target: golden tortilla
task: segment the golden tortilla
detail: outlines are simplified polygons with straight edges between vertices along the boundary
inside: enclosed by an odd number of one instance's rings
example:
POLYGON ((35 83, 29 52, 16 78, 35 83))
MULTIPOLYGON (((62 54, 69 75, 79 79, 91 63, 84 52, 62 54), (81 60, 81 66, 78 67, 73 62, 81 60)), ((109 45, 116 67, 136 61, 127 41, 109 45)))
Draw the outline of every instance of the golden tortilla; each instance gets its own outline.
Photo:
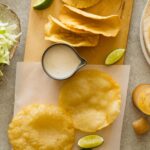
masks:
POLYGON ((21 110, 13 119, 9 127, 8 133, 10 141, 13 147, 13 150, 64 150, 72 150, 72 147, 74 142, 75 134, 73 125, 69 115, 61 108, 51 105, 46 105, 34 104, 29 106, 28 106, 21 110))
POLYGON ((57 19, 53 17, 51 17, 51 20, 49 17, 50 22, 46 24, 45 29, 45 40, 49 40, 53 42, 60 43, 64 43, 74 47, 79 47, 83 46, 92 47, 97 45, 99 41, 99 36, 97 35, 92 34, 88 33, 82 33, 84 34, 79 33, 75 33, 75 29, 71 29, 62 23, 57 19))
POLYGON ((87 8, 95 5, 101 0, 62 0, 63 2, 69 5, 77 8, 82 8, 80 9, 84 8, 87 8))
POLYGON ((67 111, 71 116, 73 120, 74 127, 79 130, 86 132, 95 132, 108 126, 115 121, 120 112, 121 102, 121 94, 120 87, 108 74, 104 73, 103 73, 98 70, 90 69, 92 70, 85 70, 78 73, 74 76, 65 82, 62 86, 59 97, 59 105, 67 111))
POLYGON ((59 17, 62 22, 63 23, 67 26, 71 28, 73 28, 85 31, 85 32, 89 32, 95 34, 99 34, 103 35, 107 37, 114 37, 119 33, 121 26, 121 20, 119 16, 117 15, 105 16, 101 16, 89 13, 73 7, 66 5, 65 4, 60 15, 60 17, 59 17))

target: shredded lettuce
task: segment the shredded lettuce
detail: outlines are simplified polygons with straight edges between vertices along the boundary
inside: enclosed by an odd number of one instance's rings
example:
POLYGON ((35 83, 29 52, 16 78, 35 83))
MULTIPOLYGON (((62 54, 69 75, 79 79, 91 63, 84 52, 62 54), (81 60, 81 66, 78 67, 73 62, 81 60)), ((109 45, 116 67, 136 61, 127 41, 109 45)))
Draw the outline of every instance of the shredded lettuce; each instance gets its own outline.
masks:
MULTIPOLYGON (((3 64, 9 65, 10 63, 10 52, 11 48, 15 45, 16 42, 17 44, 17 39, 21 34, 20 32, 18 35, 14 34, 15 29, 16 31, 17 26, 16 24, 8 25, 10 24, 6 23, 0 21, 0 65, 5 65, 3 64)), ((0 68, 0 76, 4 75, 3 74, 0 68)))

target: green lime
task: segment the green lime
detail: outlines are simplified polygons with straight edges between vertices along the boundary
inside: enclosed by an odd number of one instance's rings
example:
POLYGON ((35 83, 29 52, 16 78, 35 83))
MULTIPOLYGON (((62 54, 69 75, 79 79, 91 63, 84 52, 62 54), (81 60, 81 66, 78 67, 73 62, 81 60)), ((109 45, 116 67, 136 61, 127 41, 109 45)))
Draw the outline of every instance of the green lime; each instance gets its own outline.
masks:
POLYGON ((34 0, 33 8, 39 10, 41 10, 49 7, 51 4, 53 0, 34 0))
POLYGON ((107 56, 107 57, 105 61, 105 65, 111 65, 115 63, 120 60, 123 56, 125 52, 125 49, 117 49, 113 51, 107 56))
POLYGON ((97 135, 90 135, 88 136, 83 137, 78 141, 78 145, 82 148, 88 149, 89 148, 94 148, 99 146, 103 144, 104 140, 103 138, 97 135))

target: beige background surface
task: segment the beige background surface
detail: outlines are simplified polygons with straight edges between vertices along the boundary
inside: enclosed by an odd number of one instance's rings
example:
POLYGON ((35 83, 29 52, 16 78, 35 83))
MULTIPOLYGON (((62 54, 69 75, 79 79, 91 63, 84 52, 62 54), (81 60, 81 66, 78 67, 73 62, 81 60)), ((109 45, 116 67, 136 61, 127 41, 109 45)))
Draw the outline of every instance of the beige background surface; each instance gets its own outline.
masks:
MULTIPOLYGON (((121 145, 121 150, 150 150, 150 133, 141 137, 140 136, 136 136, 133 130, 131 125, 133 121, 142 115, 132 104, 131 99, 131 94, 134 87, 140 83, 150 83, 150 67, 147 63, 145 59, 141 50, 140 42, 139 37, 139 31, 141 15, 147 1, 148 0, 134 0, 134 6, 131 24, 130 33, 129 35, 127 51, 125 59, 125 64, 131 64, 131 70, 127 102, 124 121, 122 134, 121 145)), ((16 62, 23 60, 23 56, 24 52, 26 35, 27 30, 28 18, 29 4, 29 0, 0 0, 1 3, 7 4, 15 10, 19 16, 21 20, 22 30, 23 34, 21 40, 21 42, 18 48, 15 56, 11 63, 11 66, 5 67, 5 76, 1 82, 0 80, 0 150, 11 150, 7 138, 7 132, 8 124, 12 118, 13 112, 14 94, 16 67, 16 62)))

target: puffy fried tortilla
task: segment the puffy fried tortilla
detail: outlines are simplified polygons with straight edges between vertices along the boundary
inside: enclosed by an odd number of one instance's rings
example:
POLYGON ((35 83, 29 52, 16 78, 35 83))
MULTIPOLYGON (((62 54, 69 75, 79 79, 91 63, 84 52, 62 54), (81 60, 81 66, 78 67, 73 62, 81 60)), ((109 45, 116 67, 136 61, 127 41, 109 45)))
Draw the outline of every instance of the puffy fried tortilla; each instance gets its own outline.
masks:
POLYGON ((66 5, 65 4, 60 15, 60 17, 59 17, 62 22, 71 28, 73 28, 85 31, 85 32, 89 32, 95 34, 101 34, 108 37, 114 37, 119 33, 121 25, 121 21, 118 15, 104 16, 100 16, 86 12, 76 8, 66 5))
POLYGON ((71 116, 73 120, 73 123, 75 128, 85 132, 96 132, 96 131, 104 128, 111 124, 116 119, 120 112, 121 102, 121 94, 120 87, 108 74, 100 72, 99 70, 89 69, 91 70, 86 70, 79 72, 71 78, 64 83, 60 91, 59 100, 59 105, 67 111, 71 116))
POLYGON ((70 117, 63 109, 53 105, 32 104, 32 105, 26 107, 21 110, 13 119, 9 126, 8 134, 9 136, 10 142, 13 146, 13 150, 43 150, 72 150, 73 142, 74 144, 75 133, 72 121, 70 117))
POLYGON ((45 35, 46 33, 45 39, 54 42, 59 43, 63 43, 76 47, 86 46, 89 47, 95 46, 97 45, 99 40, 99 36, 97 35, 92 34, 88 33, 83 33, 83 34, 78 32, 78 30, 74 29, 70 29, 72 28, 68 27, 61 22, 57 19, 51 16, 49 19, 50 22, 46 24, 45 29, 45 35))
POLYGON ((87 8, 93 6, 99 2, 101 0, 62 0, 63 2, 69 5, 77 8, 82 8, 80 9, 84 8, 87 8))

